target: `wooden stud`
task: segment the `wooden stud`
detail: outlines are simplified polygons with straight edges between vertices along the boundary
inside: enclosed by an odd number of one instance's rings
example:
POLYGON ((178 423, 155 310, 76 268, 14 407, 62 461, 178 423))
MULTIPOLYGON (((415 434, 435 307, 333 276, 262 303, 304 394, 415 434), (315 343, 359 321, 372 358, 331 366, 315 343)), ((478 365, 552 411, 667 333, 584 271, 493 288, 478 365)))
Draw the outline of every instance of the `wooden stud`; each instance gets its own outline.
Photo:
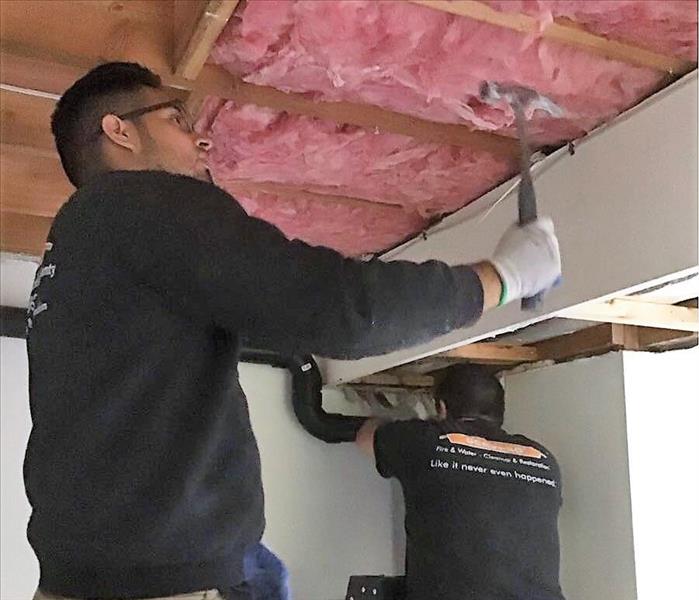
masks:
POLYGON ((203 1, 183 0, 175 0, 176 46, 175 50, 174 73, 179 76, 192 80, 196 79, 207 59, 216 40, 225 26, 238 4, 239 0, 207 0, 203 1))
POLYGON ((530 16, 518 13, 509 13, 496 10, 481 2, 474 0, 409 0, 412 2, 426 7, 512 30, 525 34, 537 35, 546 39, 578 47, 590 53, 607 58, 678 75, 688 72, 696 64, 684 59, 661 54, 588 32, 576 24, 563 20, 557 20, 542 27, 540 21, 530 16))
POLYGON ((688 331, 699 331, 699 310, 695 308, 638 301, 625 298, 616 298, 611 300, 602 302, 589 302, 563 310, 557 316, 572 319, 643 326, 688 331))
POLYGON ((342 124, 356 125, 370 131, 394 133, 411 137, 422 142, 453 145, 479 150, 510 159, 517 158, 519 151, 517 140, 491 133, 471 130, 464 125, 437 123, 371 105, 347 102, 316 101, 304 94, 283 92, 272 87, 249 84, 230 74, 221 67, 206 65, 195 85, 199 95, 210 94, 235 101, 239 105, 252 104, 297 115, 319 118, 342 124))

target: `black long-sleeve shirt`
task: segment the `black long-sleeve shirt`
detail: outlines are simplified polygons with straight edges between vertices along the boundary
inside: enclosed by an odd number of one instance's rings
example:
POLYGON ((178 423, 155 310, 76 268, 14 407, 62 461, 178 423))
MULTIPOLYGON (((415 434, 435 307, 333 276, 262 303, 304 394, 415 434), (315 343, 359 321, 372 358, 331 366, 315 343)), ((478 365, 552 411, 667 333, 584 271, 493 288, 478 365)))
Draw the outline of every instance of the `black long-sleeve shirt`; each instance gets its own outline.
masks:
POLYGON ((480 316, 484 294, 478 276, 467 266, 451 268, 442 263, 362 262, 344 258, 334 251, 287 240, 274 226, 248 216, 228 194, 213 185, 182 176, 143 171, 108 173, 78 190, 57 214, 35 282, 29 312, 30 400, 33 424, 25 462, 26 488, 33 509, 28 535, 40 561, 42 589, 65 596, 97 598, 161 596, 216 587, 227 588, 241 582, 244 549, 259 539, 265 525, 258 449, 250 425, 246 399, 238 381, 237 358, 241 338, 256 347, 350 359, 407 347, 468 324, 480 316))

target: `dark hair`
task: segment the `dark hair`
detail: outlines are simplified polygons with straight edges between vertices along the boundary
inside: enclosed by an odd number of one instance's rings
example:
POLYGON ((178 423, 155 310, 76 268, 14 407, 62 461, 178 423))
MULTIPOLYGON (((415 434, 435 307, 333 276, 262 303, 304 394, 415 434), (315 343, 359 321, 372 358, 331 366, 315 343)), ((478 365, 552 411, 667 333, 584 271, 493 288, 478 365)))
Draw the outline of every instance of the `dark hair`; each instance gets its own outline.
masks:
POLYGON ((51 125, 57 149, 65 172, 71 182, 78 188, 94 172, 101 168, 100 132, 102 116, 112 113, 116 114, 133 109, 133 96, 145 87, 158 88, 162 85, 160 78, 148 69, 135 63, 121 62, 111 62, 96 67, 74 83, 63 95, 58 102, 51 119, 51 125))
POLYGON ((435 388, 434 393, 436 401, 443 401, 446 406, 447 415, 452 418, 472 417, 485 419, 502 426, 504 415, 504 391, 499 381, 488 369, 481 365, 465 364, 454 365, 443 371, 443 376, 435 388))

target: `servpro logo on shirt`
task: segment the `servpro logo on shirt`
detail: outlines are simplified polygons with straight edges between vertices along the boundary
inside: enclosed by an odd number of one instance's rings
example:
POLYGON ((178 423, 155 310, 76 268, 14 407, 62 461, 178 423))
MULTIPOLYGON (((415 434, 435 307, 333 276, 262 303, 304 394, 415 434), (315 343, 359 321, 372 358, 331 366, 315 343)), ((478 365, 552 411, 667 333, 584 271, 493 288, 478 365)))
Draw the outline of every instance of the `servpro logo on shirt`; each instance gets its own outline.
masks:
POLYGON ((489 450, 502 453, 539 459, 546 458, 545 454, 534 447, 528 446, 524 446, 510 443, 493 441, 482 437, 463 434, 464 433, 450 433, 442 436, 438 439, 447 439, 450 443, 463 446, 467 446, 484 450, 489 450))
POLYGON ((492 440, 480 436, 461 433, 449 433, 439 436, 439 440, 446 440, 451 444, 450 448, 439 444, 436 448, 437 456, 430 461, 430 469, 472 473, 545 485, 554 488, 558 487, 557 482, 553 479, 528 472, 527 467, 535 467, 539 469, 549 471, 551 467, 543 462, 535 462, 539 459, 547 459, 547 454, 532 446, 492 440), (498 453, 500 456, 489 453, 498 453))

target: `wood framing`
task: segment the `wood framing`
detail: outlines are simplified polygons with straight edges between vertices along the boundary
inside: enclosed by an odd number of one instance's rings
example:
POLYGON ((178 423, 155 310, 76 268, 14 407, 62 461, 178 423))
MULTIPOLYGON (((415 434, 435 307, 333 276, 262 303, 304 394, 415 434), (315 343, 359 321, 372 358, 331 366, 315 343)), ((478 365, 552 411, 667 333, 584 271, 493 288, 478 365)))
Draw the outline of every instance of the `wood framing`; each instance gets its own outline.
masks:
POLYGON ((43 255, 45 241, 52 223, 52 218, 2 211, 0 215, 0 251, 37 256, 43 255))
POLYGON ((174 0, 175 38, 174 67, 173 71, 176 75, 192 80, 196 79, 208 57, 216 40, 230 18, 240 0, 174 0))
POLYGON ((196 84, 198 95, 211 94, 234 101, 239 104, 253 104, 297 115, 319 118, 342 124, 351 124, 373 131, 381 131, 409 136, 422 142, 446 144, 470 148, 513 159, 519 154, 518 140, 486 132, 472 130, 463 125, 438 123, 371 105, 339 101, 340 102, 317 101, 305 94, 284 92, 272 87, 249 84, 231 75, 221 67, 206 65, 196 84))
POLYGON ((693 68, 694 64, 683 59, 661 54, 588 32, 575 23, 563 20, 557 20, 542 27, 540 21, 528 15, 498 11, 481 2, 474 0, 409 0, 414 3, 436 10, 470 18, 474 20, 509 29, 525 34, 540 35, 542 38, 578 47, 589 53, 643 67, 650 68, 676 75, 684 74, 693 68))
POLYGON ((480 342, 459 347, 436 355, 440 357, 455 359, 463 359, 473 362, 487 364, 508 364, 520 362, 528 362, 540 360, 540 356, 536 347, 523 345, 505 345, 496 343, 480 342))
POLYGON ((631 297, 617 298, 602 302, 589 302, 566 309, 557 315, 565 318, 651 327, 695 332, 699 332, 699 310, 691 307, 661 304, 642 300, 637 300, 631 297))
POLYGON ((513 346, 484 342, 465 345, 448 352, 442 353, 372 375, 363 377, 350 383, 354 387, 377 389, 422 389, 430 387, 430 382, 439 378, 439 371, 460 362, 491 365, 494 371, 508 369, 524 364, 545 365, 598 355, 617 350, 634 351, 662 351, 689 347, 697 345, 699 338, 697 333, 678 330, 670 330, 609 323, 587 327, 571 333, 544 340, 531 345, 513 346))
MULTIPOLYGON (((107 60, 135 60, 162 74, 170 72, 173 32, 173 5, 172 1, 150 0, 64 2, 52 0, 31 0, 33 1, 0 2, 0 14, 2 18, 2 38, 3 50, 8 47, 31 49, 34 54, 54 57, 53 61, 59 65, 68 63, 59 57, 77 57, 88 67, 107 60)), ((3 61, 3 71, 7 67, 3 61)))
POLYGON ((389 210, 400 211, 404 210, 401 205, 382 202, 310 190, 305 186, 292 185, 266 181, 259 182, 250 180, 232 180, 226 182, 226 187, 243 195, 247 193, 268 193, 283 198, 305 199, 314 202, 329 202, 362 208, 372 208, 381 207, 389 210))

